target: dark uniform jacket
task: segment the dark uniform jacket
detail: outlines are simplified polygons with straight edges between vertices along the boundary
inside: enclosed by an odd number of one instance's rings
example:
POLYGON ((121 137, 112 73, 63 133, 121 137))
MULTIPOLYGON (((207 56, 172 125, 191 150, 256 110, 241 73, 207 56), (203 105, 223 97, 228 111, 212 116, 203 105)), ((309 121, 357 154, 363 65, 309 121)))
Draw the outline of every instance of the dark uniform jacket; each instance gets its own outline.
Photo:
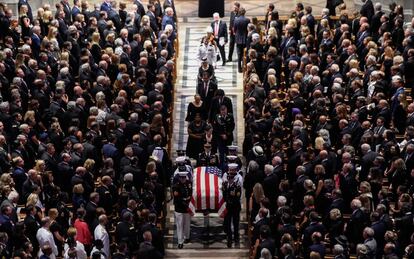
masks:
POLYGON ((174 202, 175 211, 181 213, 187 213, 189 204, 192 194, 192 186, 190 181, 188 180, 187 179, 185 183, 179 182, 177 183, 173 186, 174 202))

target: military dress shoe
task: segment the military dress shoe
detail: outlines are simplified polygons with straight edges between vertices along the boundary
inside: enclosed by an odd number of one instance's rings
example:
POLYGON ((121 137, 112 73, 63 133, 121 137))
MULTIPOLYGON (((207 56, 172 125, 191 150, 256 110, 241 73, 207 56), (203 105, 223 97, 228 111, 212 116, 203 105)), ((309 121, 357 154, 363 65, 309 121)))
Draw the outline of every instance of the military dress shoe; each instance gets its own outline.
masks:
POLYGON ((183 249, 183 244, 178 244, 178 249, 183 249))
POLYGON ((227 247, 230 248, 232 247, 232 242, 233 241, 229 240, 227 242, 227 247))

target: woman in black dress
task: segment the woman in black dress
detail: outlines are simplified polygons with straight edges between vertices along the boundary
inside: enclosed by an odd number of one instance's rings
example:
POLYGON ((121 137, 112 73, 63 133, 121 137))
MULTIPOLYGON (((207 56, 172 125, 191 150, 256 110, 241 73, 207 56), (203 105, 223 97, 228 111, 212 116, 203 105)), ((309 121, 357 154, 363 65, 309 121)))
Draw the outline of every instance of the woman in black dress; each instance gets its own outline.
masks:
POLYGON ((63 245, 65 241, 65 237, 64 235, 65 231, 62 227, 56 220, 58 216, 59 212, 56 208, 53 208, 49 210, 48 215, 49 216, 51 220, 50 227, 49 226, 50 231, 53 235, 54 240, 57 247, 58 247, 58 251, 59 255, 62 255, 63 249, 63 245))
POLYGON ((190 122, 188 126, 188 133, 189 135, 187 144, 186 153, 190 158, 197 159, 199 154, 203 151, 203 139, 204 131, 206 126, 206 122, 202 119, 199 113, 198 112, 195 116, 194 121, 190 122))
POLYGON ((189 122, 190 122, 194 121, 196 113, 197 114, 199 114, 201 116, 202 120, 206 120, 207 118, 207 112, 206 110, 199 94, 196 94, 194 97, 194 101, 190 102, 187 108, 187 115, 185 120, 189 122))

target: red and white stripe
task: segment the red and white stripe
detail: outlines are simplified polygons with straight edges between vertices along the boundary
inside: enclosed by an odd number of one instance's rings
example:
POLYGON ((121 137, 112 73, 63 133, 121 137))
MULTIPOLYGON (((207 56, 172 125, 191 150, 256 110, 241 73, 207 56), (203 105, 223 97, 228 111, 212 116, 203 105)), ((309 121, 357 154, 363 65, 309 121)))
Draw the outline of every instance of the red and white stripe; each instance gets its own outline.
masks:
POLYGON ((191 215, 194 215, 196 211, 201 211, 207 209, 217 211, 220 217, 224 217, 226 210, 226 205, 221 192, 222 182, 221 178, 219 176, 212 174, 206 172, 206 167, 199 167, 194 169, 193 176, 193 192, 189 208, 191 215))

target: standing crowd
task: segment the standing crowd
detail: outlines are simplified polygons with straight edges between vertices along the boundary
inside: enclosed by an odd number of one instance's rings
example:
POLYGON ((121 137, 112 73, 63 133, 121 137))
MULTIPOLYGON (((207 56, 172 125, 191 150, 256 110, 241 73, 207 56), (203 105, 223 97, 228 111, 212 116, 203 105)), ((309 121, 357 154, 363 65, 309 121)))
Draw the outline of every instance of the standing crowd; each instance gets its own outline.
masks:
POLYGON ((66 0, 56 3, 56 11, 46 4, 33 13, 29 0, 18 0, 18 19, 7 6, 0 4, 0 222, 0 257, 5 258, 125 258, 162 258, 164 254, 163 234, 160 229, 165 215, 165 191, 170 185, 171 162, 166 147, 170 137, 170 120, 175 77, 176 41, 177 33, 174 0, 150 0, 146 6, 139 0, 127 8, 126 3, 107 0, 90 7, 87 1, 74 0, 72 4, 66 0))
POLYGON ((244 100, 245 136, 243 147, 247 168, 243 183, 249 212, 252 253, 254 258, 293 258, 300 256, 307 258, 324 258, 328 255, 337 258, 347 258, 351 255, 360 258, 414 258, 413 194, 414 190, 414 104, 412 100, 414 93, 414 20, 405 24, 403 7, 394 3, 390 5, 390 13, 383 12, 381 3, 365 0, 359 12, 349 13, 344 4, 329 2, 318 19, 312 14, 312 7, 297 3, 293 12, 286 20, 281 20, 274 4, 269 4, 263 21, 245 17, 246 11, 240 3, 235 2, 231 17, 235 17, 232 30, 235 34, 239 65, 244 71, 244 100), (340 11, 339 16, 332 16, 338 4, 340 11))

